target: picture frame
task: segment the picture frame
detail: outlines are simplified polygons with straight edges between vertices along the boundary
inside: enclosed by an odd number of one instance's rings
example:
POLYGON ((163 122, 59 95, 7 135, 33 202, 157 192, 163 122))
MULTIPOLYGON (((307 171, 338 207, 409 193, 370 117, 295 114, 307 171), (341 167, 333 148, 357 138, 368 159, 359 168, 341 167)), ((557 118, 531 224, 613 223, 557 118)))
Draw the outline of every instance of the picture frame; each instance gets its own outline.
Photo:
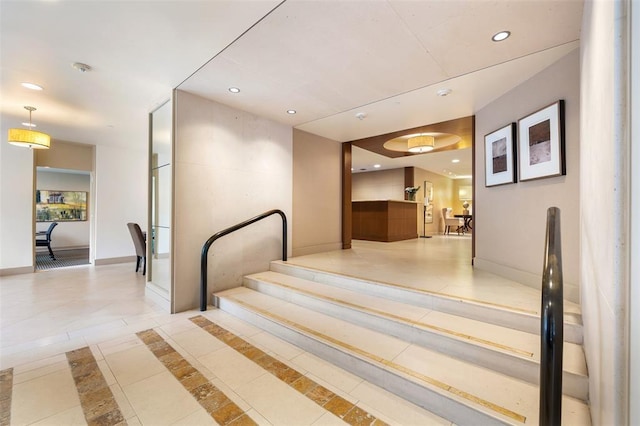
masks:
POLYGON ((560 100, 518 120, 519 180, 524 181, 566 175, 565 137, 564 118, 564 100, 560 100))
POLYGON ((515 183, 517 180, 517 151, 516 144, 517 132, 516 123, 513 122, 484 136, 485 137, 485 187, 515 183))
POLYGON ((87 205, 88 193, 84 191, 39 190, 36 190, 35 198, 36 204, 36 222, 87 221, 87 205))
POLYGON ((433 183, 428 181, 424 181, 423 188, 424 186, 424 223, 429 224, 433 223, 433 183))

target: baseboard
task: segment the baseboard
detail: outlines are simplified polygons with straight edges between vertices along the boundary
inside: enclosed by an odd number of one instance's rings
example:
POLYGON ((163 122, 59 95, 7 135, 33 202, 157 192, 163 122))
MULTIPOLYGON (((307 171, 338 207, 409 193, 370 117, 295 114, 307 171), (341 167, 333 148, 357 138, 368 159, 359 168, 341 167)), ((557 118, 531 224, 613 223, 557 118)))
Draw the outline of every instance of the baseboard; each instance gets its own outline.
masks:
MULTIPOLYGON (((504 265, 499 264, 483 259, 476 257, 473 262, 474 268, 492 273, 530 287, 540 290, 542 281, 542 275, 540 275, 520 270, 504 265)), ((565 280, 563 284, 563 293, 564 299, 579 304, 580 300, 579 286, 577 284, 568 282, 565 280)))
POLYGON ((136 262, 137 257, 134 255, 135 256, 130 256, 118 257, 110 258, 96 259, 94 264, 97 266, 104 265, 117 264, 121 263, 136 262))
POLYGON ((292 250, 292 257, 302 256, 307 255, 325 252, 339 250, 343 249, 341 241, 335 243, 331 243, 311 246, 294 248, 292 250))
POLYGON ((30 273, 34 273, 34 266, 27 266, 23 267, 13 268, 8 268, 0 269, 0 276, 6 276, 24 274, 30 273))

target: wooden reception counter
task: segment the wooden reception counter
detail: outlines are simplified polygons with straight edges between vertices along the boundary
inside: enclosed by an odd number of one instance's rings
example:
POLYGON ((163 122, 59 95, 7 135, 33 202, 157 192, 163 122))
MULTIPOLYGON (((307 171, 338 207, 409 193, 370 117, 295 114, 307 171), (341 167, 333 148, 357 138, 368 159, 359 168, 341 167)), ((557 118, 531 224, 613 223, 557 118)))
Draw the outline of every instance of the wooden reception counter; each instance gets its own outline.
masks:
POLYGON ((352 201, 352 239, 387 242, 397 241, 417 238, 417 203, 413 201, 387 200, 376 200, 372 201, 352 201))

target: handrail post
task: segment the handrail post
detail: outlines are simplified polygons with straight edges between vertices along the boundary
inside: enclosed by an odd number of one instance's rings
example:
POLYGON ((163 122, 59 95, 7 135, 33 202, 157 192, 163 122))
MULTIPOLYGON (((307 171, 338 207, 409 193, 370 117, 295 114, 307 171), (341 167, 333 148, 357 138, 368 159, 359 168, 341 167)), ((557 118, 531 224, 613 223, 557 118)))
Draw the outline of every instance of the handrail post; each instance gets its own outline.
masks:
POLYGON ((218 232, 209 238, 202 247, 201 256, 201 269, 200 273, 201 277, 200 284, 200 311, 207 311, 207 272, 208 260, 207 262, 209 248, 216 240, 222 237, 270 216, 274 214, 279 214, 282 220, 282 260, 287 262, 287 221, 285 213, 282 210, 274 209, 218 232))
POLYGON ((547 212, 547 226, 542 287, 541 326, 540 386, 539 424, 543 426, 561 424, 562 399, 563 351, 563 285, 561 243, 560 210, 556 207, 550 207, 547 212))

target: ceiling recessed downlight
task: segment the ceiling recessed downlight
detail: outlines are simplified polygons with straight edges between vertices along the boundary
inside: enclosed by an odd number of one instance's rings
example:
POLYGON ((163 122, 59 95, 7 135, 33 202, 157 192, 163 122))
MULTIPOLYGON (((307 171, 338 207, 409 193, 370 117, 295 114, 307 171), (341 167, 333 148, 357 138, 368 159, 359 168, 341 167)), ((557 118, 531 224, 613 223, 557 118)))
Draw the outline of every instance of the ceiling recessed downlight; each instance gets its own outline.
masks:
POLYGON ((452 92, 452 90, 448 88, 442 88, 437 91, 437 95, 443 97, 447 96, 448 95, 452 92))
POLYGON ((381 168, 381 165, 379 164, 374 164, 374 166, 372 167, 377 168, 381 168))
POLYGON ((22 82, 21 84, 22 86, 31 90, 35 90, 39 91, 43 90, 43 87, 38 85, 34 83, 26 82, 22 82))
POLYGON ((290 110, 287 110, 287 114, 288 114, 292 115, 297 113, 297 111, 292 109, 288 109, 290 110))
POLYGON ((229 87, 228 91, 229 90, 232 93, 239 93, 240 91, 240 89, 236 87, 229 87))
POLYGON ((458 163, 461 161, 458 159, 452 159, 452 161, 450 162, 454 163, 458 163))
POLYGON ((497 33, 492 37, 492 41, 497 42, 502 41, 506 39, 511 35, 510 31, 501 31, 497 33))

